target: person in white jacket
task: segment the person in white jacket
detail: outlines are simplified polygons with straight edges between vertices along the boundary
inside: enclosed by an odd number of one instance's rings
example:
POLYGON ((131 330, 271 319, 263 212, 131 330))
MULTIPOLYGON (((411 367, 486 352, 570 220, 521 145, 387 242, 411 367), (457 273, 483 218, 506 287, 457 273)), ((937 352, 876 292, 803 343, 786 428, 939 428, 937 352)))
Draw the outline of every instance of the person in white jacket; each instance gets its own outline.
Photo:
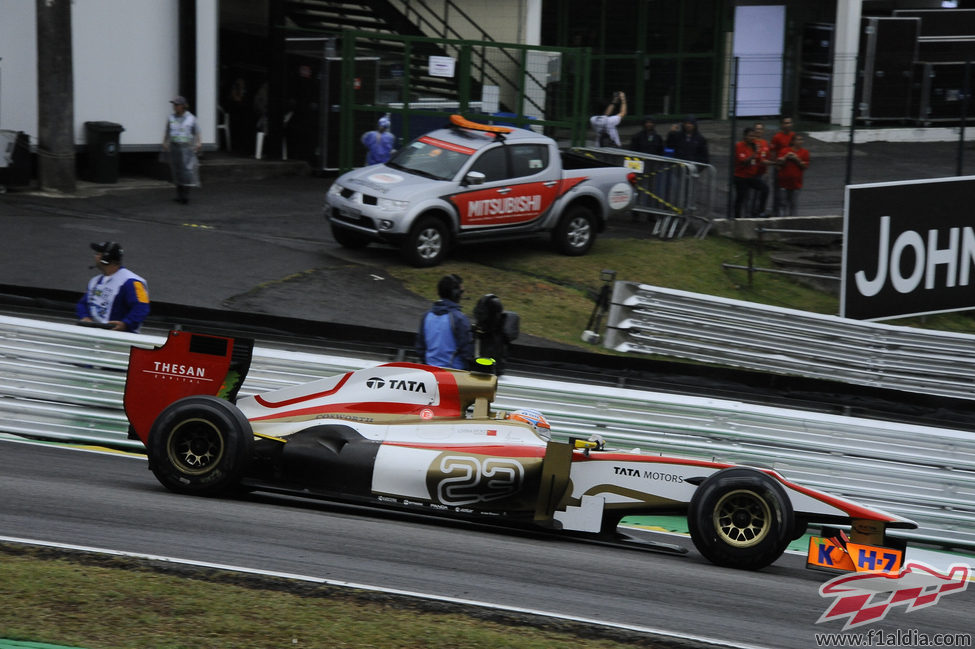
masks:
POLYGON ((168 119, 162 145, 164 154, 168 155, 173 181, 177 189, 177 202, 184 204, 189 202, 189 187, 199 187, 199 163, 197 155, 201 148, 202 143, 196 117, 188 109, 187 100, 180 95, 171 100, 173 112, 168 119))

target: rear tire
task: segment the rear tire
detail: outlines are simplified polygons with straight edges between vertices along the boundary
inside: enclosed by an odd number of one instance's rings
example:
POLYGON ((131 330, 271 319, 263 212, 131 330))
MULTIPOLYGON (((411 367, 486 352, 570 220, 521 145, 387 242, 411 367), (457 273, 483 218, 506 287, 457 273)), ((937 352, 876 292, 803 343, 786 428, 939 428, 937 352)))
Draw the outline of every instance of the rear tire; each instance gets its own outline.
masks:
POLYGON ((571 206, 560 221, 553 234, 553 241, 557 250, 563 254, 571 256, 580 256, 586 254, 594 243, 596 236, 596 220, 592 210, 582 205, 571 206))
POLYGON ((150 467, 157 478, 166 488, 179 493, 201 495, 216 495, 233 489, 239 482, 249 462, 253 445, 253 434, 248 421, 237 407, 222 399, 207 395, 197 395, 181 399, 171 404, 157 417, 150 430, 147 446, 150 467))
POLYGON ((449 239, 449 234, 446 226, 440 219, 430 216, 422 218, 414 225, 402 247, 403 256, 413 265, 419 267, 430 267, 440 264, 446 256, 449 239))
POLYGON ((695 492, 690 502, 688 517, 688 526, 694 545, 711 562, 721 566, 752 570, 756 570, 771 564, 780 557, 792 539, 793 519, 794 515, 790 500, 782 487, 769 476, 757 470, 741 468, 730 468, 718 472, 703 482, 695 492))

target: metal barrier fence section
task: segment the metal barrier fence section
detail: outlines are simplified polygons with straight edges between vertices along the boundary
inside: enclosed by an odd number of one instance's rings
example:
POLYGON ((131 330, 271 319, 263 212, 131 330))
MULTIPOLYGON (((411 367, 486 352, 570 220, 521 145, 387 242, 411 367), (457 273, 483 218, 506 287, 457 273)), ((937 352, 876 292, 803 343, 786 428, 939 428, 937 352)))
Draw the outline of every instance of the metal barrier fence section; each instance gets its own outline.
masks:
POLYGON ((615 351, 670 356, 735 367, 957 398, 975 399, 975 336, 866 322, 622 281, 615 283, 609 312, 604 346, 615 351))
POLYGON ((617 166, 624 166, 636 173, 638 181, 637 196, 632 211, 638 214, 645 214, 653 224, 652 234, 663 239, 681 238, 690 230, 698 238, 705 238, 712 225, 712 212, 716 190, 716 171, 714 166, 662 156, 651 155, 617 148, 600 148, 579 147, 571 149, 576 153, 617 166))
MULTIPOLYGON (((958 547, 975 547, 975 435, 960 431, 756 405, 733 401, 505 375, 500 378, 495 408, 533 407, 544 411, 558 437, 601 435, 612 448, 642 448, 645 452, 682 454, 773 467, 791 479, 915 519, 922 527, 903 536, 958 547)), ((132 335, 0 315, 0 432, 35 439, 92 444, 141 450, 142 444, 128 439, 122 401, 128 352, 131 346, 150 348, 165 342, 161 336, 132 335)), ((241 395, 253 394, 384 362, 257 347, 241 395)))

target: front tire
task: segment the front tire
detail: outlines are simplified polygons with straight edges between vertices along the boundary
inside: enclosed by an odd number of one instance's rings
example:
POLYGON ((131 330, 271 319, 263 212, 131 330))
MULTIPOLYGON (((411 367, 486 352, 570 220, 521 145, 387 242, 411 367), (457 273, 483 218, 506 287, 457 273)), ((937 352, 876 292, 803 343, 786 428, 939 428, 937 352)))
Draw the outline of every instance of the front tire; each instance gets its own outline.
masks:
POLYGON ((553 241, 557 250, 563 254, 571 256, 580 256, 586 254, 594 243, 596 236, 596 220, 592 210, 579 204, 570 208, 560 221, 553 234, 553 241))
POLYGON ((440 264, 446 256, 449 238, 449 233, 443 221, 431 216, 420 219, 413 227, 402 247, 402 251, 406 259, 416 267, 430 267, 440 264))
POLYGON ((781 556, 792 538, 793 512, 790 500, 781 486, 773 479, 760 471, 742 468, 729 468, 712 475, 699 486, 689 504, 688 524, 693 543, 703 556, 717 565, 742 569, 756 570, 771 564, 781 556))
POLYGON ((149 434, 147 447, 150 467, 157 478, 166 488, 179 493, 199 495, 215 495, 228 491, 237 485, 250 460, 253 443, 253 435, 248 421, 237 407, 221 398, 205 395, 197 395, 181 399, 168 406, 154 421, 149 434))

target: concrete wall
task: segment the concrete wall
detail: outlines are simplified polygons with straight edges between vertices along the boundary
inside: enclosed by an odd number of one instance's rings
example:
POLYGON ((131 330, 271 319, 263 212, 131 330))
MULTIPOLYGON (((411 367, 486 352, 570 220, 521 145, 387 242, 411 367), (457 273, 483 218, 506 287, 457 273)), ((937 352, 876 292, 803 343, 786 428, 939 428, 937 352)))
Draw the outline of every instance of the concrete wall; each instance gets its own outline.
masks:
MULTIPOLYGON (((85 121, 110 121, 122 124, 125 130, 120 137, 121 150, 149 150, 159 147, 172 96, 188 91, 178 88, 178 2, 157 0, 74 0, 72 4, 72 33, 75 135, 75 144, 85 144, 85 121)), ((35 145, 38 131, 36 29, 35 4, 26 0, 0 0, 0 128, 26 132, 35 145)), ((204 142, 215 142, 217 75, 217 0, 197 0, 197 105, 190 108, 200 118, 204 142)))
MULTIPOLYGON (((540 43, 541 15, 541 0, 492 0, 488 2, 477 0, 460 0, 454 2, 475 24, 488 33, 491 39, 499 42, 536 45, 540 43)), ((445 0, 428 0, 427 5, 440 17, 447 16, 452 28, 458 31, 461 38, 467 40, 482 40, 482 35, 466 20, 450 9, 445 0)), ((406 13, 404 0, 393 0, 393 4, 406 13)), ((443 34, 429 34, 429 36, 440 38, 443 34)))

